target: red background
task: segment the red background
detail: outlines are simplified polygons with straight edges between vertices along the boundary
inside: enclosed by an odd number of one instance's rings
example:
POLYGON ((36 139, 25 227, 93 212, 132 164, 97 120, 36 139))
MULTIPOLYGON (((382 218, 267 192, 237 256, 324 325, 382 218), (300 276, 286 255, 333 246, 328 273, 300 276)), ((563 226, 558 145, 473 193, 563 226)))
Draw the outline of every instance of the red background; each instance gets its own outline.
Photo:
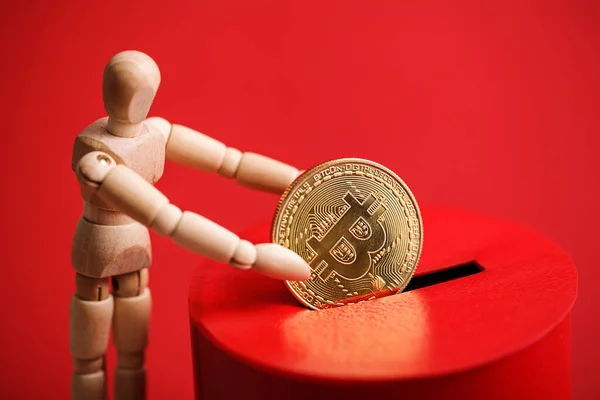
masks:
MULTIPOLYGON (((598 159, 600 37, 598 27, 600 8, 594 1, 530 2, 408 2, 218 1, 164 2, 4 2, 0 11, 0 105, 4 138, 2 162, 4 253, 0 309, 3 321, 0 398, 67 398, 71 365, 68 349, 68 302, 74 288, 74 273, 69 263, 70 242, 82 204, 70 165, 73 137, 88 124, 104 114, 101 96, 102 69, 112 55, 127 48, 145 51, 160 64, 163 80, 151 113, 194 128, 241 150, 259 152, 305 168, 328 159, 347 156, 368 158, 390 167, 408 183, 420 203, 450 205, 503 216, 541 230, 571 254, 579 269, 580 289, 573 316, 573 365, 575 398, 588 399, 600 393, 600 356, 596 341, 600 326, 596 311, 598 270, 596 264, 600 163, 598 159)), ((188 280, 201 259, 154 234, 154 260, 150 280, 155 304, 148 357, 150 398, 192 398, 192 382, 187 303, 188 280)), ((278 196, 250 191, 220 177, 201 173, 168 163, 165 175, 158 185, 179 207, 199 212, 237 232, 271 218, 278 196)))

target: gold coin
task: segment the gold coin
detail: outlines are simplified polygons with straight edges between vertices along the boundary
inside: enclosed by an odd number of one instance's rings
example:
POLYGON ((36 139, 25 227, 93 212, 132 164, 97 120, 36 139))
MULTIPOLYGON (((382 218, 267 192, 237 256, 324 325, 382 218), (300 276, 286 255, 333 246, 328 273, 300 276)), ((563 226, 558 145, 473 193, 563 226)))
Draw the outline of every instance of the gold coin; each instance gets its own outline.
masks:
POLYGON ((411 279, 418 264, 422 248, 423 236, 422 218, 415 198, 405 183, 393 172, 380 164, 367 160, 355 158, 345 158, 326 162, 302 173, 288 188, 280 199, 271 228, 271 240, 297 253, 310 265, 312 272, 310 278, 304 281, 284 281, 285 285, 299 302, 312 309, 325 309, 368 300, 397 293, 403 290, 411 279))

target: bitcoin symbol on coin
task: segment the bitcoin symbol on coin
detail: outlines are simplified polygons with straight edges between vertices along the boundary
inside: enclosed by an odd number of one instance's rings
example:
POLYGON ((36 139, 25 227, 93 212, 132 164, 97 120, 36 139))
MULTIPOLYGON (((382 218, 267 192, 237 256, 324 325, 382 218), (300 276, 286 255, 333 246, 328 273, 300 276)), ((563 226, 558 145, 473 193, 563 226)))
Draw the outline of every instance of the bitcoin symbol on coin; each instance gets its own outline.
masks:
POLYGON ((343 200, 349 205, 345 213, 325 235, 320 241, 313 235, 306 243, 316 254, 309 264, 321 280, 326 281, 336 274, 348 280, 358 279, 364 276, 371 268, 371 254, 379 251, 385 242, 385 231, 379 218, 385 213, 386 209, 384 205, 378 202, 377 198, 372 193, 362 204, 351 193, 347 192, 343 200))
POLYGON ((291 184, 281 198, 273 221, 271 234, 273 242, 278 243, 296 252, 311 266, 313 273, 305 282, 285 281, 285 285, 298 301, 309 308, 320 309, 340 306, 373 299, 402 291, 413 275, 419 260, 422 246, 422 220, 416 201, 406 184, 390 170, 377 163, 362 159, 348 158, 326 162, 306 171, 291 184))

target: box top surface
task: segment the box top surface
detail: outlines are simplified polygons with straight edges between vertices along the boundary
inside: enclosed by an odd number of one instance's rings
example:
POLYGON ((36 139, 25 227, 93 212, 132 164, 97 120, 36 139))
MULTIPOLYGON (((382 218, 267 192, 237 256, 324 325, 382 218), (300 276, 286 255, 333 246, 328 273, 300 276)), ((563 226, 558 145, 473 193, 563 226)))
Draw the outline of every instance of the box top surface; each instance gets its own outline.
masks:
MULTIPOLYGON (((479 273, 375 300, 319 311, 310 310, 300 305, 281 283, 249 271, 239 271, 219 263, 205 262, 197 269, 190 287, 190 322, 225 352, 257 367, 307 378, 351 380, 391 380, 430 376, 460 371, 482 365, 520 350, 542 337, 565 318, 575 301, 577 286, 576 269, 568 255, 554 243, 534 230, 494 217, 445 208, 424 207, 422 211, 424 224, 424 248, 415 277, 475 260, 484 270, 479 273)), ((269 240, 269 226, 265 224, 241 236, 256 243, 269 240)))

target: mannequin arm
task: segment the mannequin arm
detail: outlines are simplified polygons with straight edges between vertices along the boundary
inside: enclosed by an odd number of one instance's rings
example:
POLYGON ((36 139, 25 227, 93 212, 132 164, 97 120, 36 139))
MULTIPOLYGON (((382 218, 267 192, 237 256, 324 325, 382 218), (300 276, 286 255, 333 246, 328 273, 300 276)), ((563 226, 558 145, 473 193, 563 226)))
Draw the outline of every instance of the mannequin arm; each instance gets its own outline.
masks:
POLYGON ((151 117, 146 120, 162 131, 167 139, 166 154, 167 159, 179 164, 203 171, 217 173, 228 178, 235 178, 238 184, 250 188, 278 194, 282 194, 298 175, 299 171, 292 166, 259 154, 249 152, 243 153, 236 149, 228 147, 224 144, 206 135, 181 125, 171 123, 161 117, 151 117))
POLYGON ((226 263, 240 269, 251 268, 259 273, 276 279, 289 280, 306 280, 310 274, 310 268, 302 258, 292 251, 276 244, 268 243, 255 245, 239 237, 223 227, 199 215, 189 211, 182 211, 174 205, 156 188, 135 172, 124 165, 118 165, 108 154, 96 151, 83 156, 77 166, 76 172, 81 184, 92 187, 103 200, 140 223, 152 229, 159 235, 172 238, 175 243, 193 252, 219 262, 226 263))

